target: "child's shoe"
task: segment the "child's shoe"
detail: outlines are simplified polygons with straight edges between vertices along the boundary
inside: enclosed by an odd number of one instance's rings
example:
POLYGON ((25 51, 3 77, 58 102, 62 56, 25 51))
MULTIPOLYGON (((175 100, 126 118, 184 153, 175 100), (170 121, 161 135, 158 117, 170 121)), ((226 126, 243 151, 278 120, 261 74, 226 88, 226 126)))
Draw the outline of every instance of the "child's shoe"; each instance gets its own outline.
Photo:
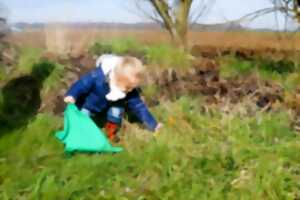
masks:
POLYGON ((110 140, 112 142, 118 142, 119 140, 118 135, 117 137, 117 133, 119 129, 119 125, 115 123, 109 121, 105 124, 105 128, 107 136, 110 140))

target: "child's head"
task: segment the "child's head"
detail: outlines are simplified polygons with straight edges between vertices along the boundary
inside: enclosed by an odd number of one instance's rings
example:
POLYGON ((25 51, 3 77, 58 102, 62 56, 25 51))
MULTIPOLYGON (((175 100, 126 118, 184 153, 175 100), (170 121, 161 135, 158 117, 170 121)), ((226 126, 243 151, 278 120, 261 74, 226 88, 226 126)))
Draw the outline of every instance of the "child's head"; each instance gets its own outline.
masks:
POLYGON ((114 77, 114 81, 116 85, 122 92, 127 93, 137 87, 142 83, 142 79, 144 70, 144 67, 141 61, 135 57, 125 56, 126 57, 122 57, 121 61, 113 70, 114 77))
POLYGON ((144 68, 142 62, 138 59, 134 57, 126 56, 120 58, 120 62, 113 69, 110 74, 110 91, 106 96, 107 99, 112 101, 116 101, 125 97, 128 92, 132 91, 132 90, 140 85, 142 81, 143 74, 144 68))

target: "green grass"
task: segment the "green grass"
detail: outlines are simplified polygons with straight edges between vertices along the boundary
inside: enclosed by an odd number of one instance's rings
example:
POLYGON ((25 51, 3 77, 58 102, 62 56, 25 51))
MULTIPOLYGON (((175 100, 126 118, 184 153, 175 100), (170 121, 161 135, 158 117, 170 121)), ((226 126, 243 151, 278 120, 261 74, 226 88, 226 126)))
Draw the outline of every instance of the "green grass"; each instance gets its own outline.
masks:
POLYGON ((245 60, 240 59, 232 56, 226 56, 228 57, 223 57, 221 60, 220 75, 225 78, 233 77, 236 76, 241 75, 245 75, 253 71, 254 71, 257 66, 257 64, 253 62, 245 60))
MULTIPOLYGON (((56 140, 54 136, 55 131, 61 129, 63 125, 63 118, 46 113, 41 113, 34 117, 27 126, 10 132, 0 133, 0 199, 40 199, 44 200, 63 199, 115 199, 119 200, 132 199, 142 200, 147 199, 153 200, 158 199, 260 199, 300 199, 300 150, 299 135, 291 129, 290 116, 286 110, 274 112, 259 112, 250 116, 238 114, 233 111, 229 114, 223 113, 216 109, 211 108, 207 113, 201 107, 205 102, 199 98, 183 97, 173 102, 167 101, 151 109, 159 121, 163 123, 164 127, 157 138, 152 137, 151 133, 143 129, 139 125, 125 123, 126 129, 121 131, 121 145, 126 151, 116 154, 76 154, 71 157, 64 154, 63 145, 56 140)), ((183 68, 189 66, 187 54, 170 46, 164 44, 149 46, 141 45, 132 39, 121 39, 95 45, 94 52, 141 55, 152 66, 183 68)), ((221 75, 227 77, 242 75, 258 72, 261 77, 279 82, 287 89, 292 90, 296 88, 300 80, 296 67, 289 68, 290 64, 243 60, 236 58, 227 57, 222 60, 221 75), (277 69, 282 65, 287 65, 289 70, 283 71, 277 69)), ((56 90, 64 72, 64 66, 40 59, 42 50, 24 48, 18 63, 18 70, 24 73, 30 73, 33 68, 41 69, 40 73, 48 73, 46 69, 54 67, 52 72, 43 83, 43 94, 56 90)), ((154 86, 144 86, 143 93, 147 99, 152 98, 158 89, 154 86)), ((0 91, 0 106, 1 104, 1 89, 0 91)))
POLYGON ((121 38, 119 39, 115 39, 108 41, 103 41, 97 42, 90 47, 89 52, 95 55, 100 55, 106 53, 110 53, 122 55, 130 55, 138 57, 145 60, 146 64, 151 66, 151 67, 155 66, 161 68, 170 68, 185 69, 190 67, 190 63, 189 56, 186 52, 173 46, 169 44, 148 45, 142 44, 133 38, 121 38))
POLYGON ((270 80, 275 82, 279 84, 288 91, 292 91, 296 89, 300 83, 299 66, 296 62, 293 62, 289 60, 285 60, 275 61, 275 60, 259 58, 251 60, 247 60, 236 57, 230 56, 220 58, 221 65, 220 70, 220 75, 225 78, 235 77, 242 76, 246 76, 250 74, 255 74, 259 76, 263 80, 270 80))
POLYGON ((122 54, 135 54, 140 55, 138 54, 143 54, 144 50, 144 46, 138 42, 138 41, 133 38, 129 37, 130 38, 119 38, 113 39, 106 41, 101 41, 97 42, 90 47, 89 52, 95 55, 99 55, 107 53, 122 54))
POLYGON ((238 57, 230 56, 225 56, 220 58, 221 64, 222 64, 221 73, 224 77, 240 75, 241 74, 246 74, 257 69, 259 73, 267 73, 271 74, 274 73, 280 75, 285 75, 296 72, 299 68, 298 63, 291 60, 277 60, 279 61, 269 58, 261 58, 243 59, 238 57))
POLYGON ((51 74, 47 77, 43 83, 43 93, 45 93, 49 92, 54 89, 57 89, 57 87, 64 77, 65 73, 65 66, 58 63, 54 63, 49 61, 42 61, 38 63, 41 65, 39 66, 43 67, 43 65, 53 65, 54 67, 54 68, 51 74))
POLYGON ((160 67, 164 67, 166 68, 170 67, 173 68, 185 69, 189 67, 190 67, 190 63, 188 54, 181 49, 176 48, 176 47, 166 44, 161 44, 157 45, 153 45, 148 47, 146 47, 145 52, 146 50, 145 56, 148 64, 152 65, 156 65, 160 67))
POLYGON ((140 128, 135 123, 127 126, 126 133, 122 132, 122 145, 126 151, 116 154, 75 154, 72 158, 63 154, 63 147, 54 137, 54 131, 60 129, 62 125, 62 118, 46 114, 39 114, 26 128, 5 135, 0 138, 0 199, 131 199, 265 199, 295 199, 300 197, 300 185, 299 181, 300 167, 300 149, 299 136, 289 128, 289 117, 286 112, 266 113, 259 113, 251 117, 224 114, 216 110, 206 113, 200 113, 201 100, 184 97, 175 102, 167 102, 152 109, 159 120, 165 124, 157 139, 152 138, 150 133, 140 128))
POLYGON ((30 73, 34 64, 39 61, 43 52, 43 49, 28 47, 24 47, 20 49, 20 55, 17 68, 18 68, 18 70, 24 73, 30 73))
POLYGON ((153 84, 150 84, 142 86, 142 93, 143 97, 147 100, 145 101, 151 101, 151 99, 157 99, 158 97, 158 96, 160 89, 157 85, 153 84))
MULTIPOLYGON (((16 62, 16 66, 11 66, 11 69, 8 73, 5 69, 5 68, 4 64, 0 62, 0 82, 6 82, 21 75, 28 74, 32 73, 31 72, 33 67, 40 62, 42 54, 45 53, 43 49, 24 46, 25 47, 16 48, 18 47, 13 47, 16 52, 17 50, 18 54, 17 60, 16 62)), ((1 43, 0 45, 0 52, 1 50, 1 43)))
POLYGON ((7 73, 6 73, 4 65, 0 63, 0 81, 4 81, 6 79, 7 73))

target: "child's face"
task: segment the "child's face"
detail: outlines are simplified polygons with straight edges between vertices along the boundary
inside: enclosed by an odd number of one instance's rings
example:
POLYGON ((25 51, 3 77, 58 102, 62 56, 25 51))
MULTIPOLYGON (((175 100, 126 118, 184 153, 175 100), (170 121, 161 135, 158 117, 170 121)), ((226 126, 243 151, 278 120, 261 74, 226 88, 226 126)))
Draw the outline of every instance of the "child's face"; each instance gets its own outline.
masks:
POLYGON ((136 88, 140 85, 141 81, 140 77, 136 75, 133 75, 129 76, 125 74, 121 75, 117 75, 116 78, 116 84, 120 90, 124 92, 124 93, 128 93, 132 91, 132 90, 136 88))

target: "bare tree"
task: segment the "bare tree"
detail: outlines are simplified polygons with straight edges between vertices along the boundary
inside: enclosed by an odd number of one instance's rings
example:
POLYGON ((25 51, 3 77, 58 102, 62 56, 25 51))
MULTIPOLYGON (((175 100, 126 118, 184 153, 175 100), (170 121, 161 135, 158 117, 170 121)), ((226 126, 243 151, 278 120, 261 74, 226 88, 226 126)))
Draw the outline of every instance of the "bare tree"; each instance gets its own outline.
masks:
POLYGON ((288 17, 292 18, 296 20, 300 23, 300 0, 270 0, 271 2, 274 6, 275 7, 281 8, 280 11, 282 12, 288 17))
POLYGON ((190 25, 194 23, 205 13, 206 13, 211 6, 215 1, 213 0, 135 0, 135 4, 138 11, 148 18, 160 24, 169 32, 174 43, 179 46, 185 48, 187 47, 187 36, 190 25))
POLYGON ((294 19, 300 23, 300 0, 269 0, 272 4, 272 6, 267 8, 264 8, 248 14, 244 16, 237 20, 235 21, 243 22, 247 21, 251 21, 261 16, 271 13, 275 13, 279 12, 285 15, 285 26, 286 26, 288 18, 294 19))

